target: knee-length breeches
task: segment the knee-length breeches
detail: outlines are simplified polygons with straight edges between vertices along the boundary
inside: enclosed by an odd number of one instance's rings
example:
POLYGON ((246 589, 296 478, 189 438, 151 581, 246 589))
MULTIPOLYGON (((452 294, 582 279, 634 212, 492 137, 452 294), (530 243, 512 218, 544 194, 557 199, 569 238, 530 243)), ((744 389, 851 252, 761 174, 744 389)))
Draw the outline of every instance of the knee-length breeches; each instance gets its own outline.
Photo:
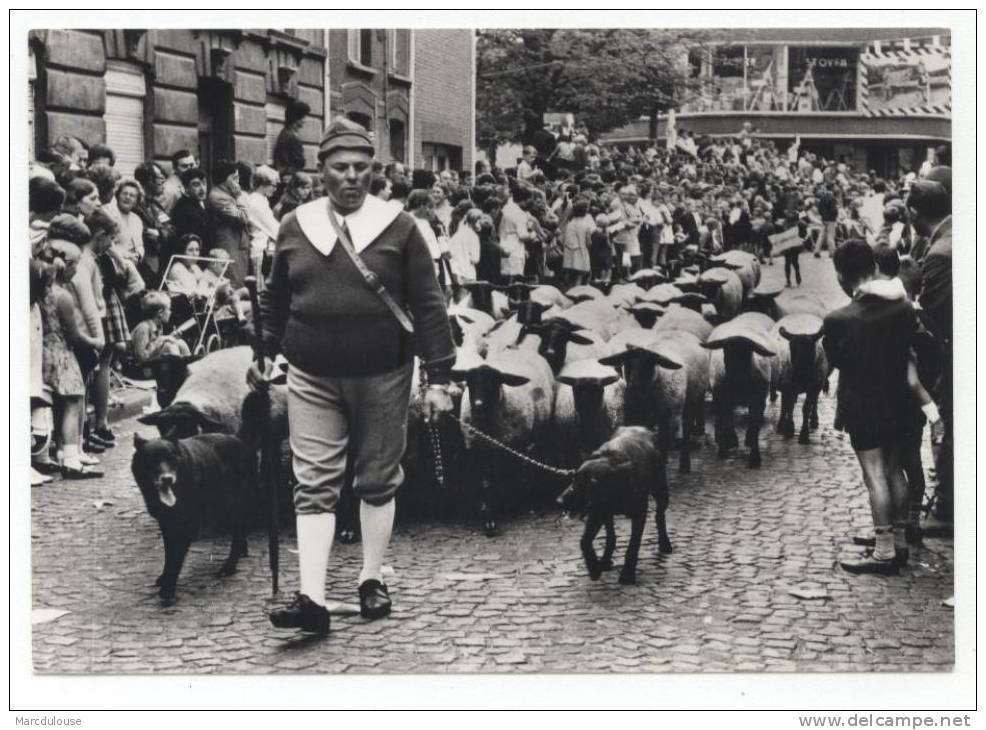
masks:
POLYGON ((363 500, 376 506, 391 500, 404 478, 400 462, 406 448, 408 411, 413 366, 409 364, 385 374, 361 377, 331 377, 309 374, 292 365, 287 371, 288 413, 294 473, 298 483, 293 492, 296 514, 334 512, 344 480, 347 455, 353 459, 355 493, 363 500))

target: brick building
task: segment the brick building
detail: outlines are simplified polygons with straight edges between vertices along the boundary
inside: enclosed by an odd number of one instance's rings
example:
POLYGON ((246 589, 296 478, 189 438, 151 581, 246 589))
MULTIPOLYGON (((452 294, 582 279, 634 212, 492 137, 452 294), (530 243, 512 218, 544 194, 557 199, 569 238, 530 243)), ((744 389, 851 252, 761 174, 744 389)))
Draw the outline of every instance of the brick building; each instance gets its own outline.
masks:
POLYGON ((330 105, 333 114, 343 114, 373 131, 379 160, 398 161, 410 166, 436 170, 449 168, 471 169, 474 145, 474 70, 473 31, 466 29, 340 29, 329 31, 330 105))
POLYGON ((473 146, 473 35, 471 30, 354 29, 234 30, 151 29, 83 30, 48 29, 29 32, 29 109, 32 154, 64 135, 75 136, 90 145, 104 141, 118 154, 117 166, 125 175, 146 158, 168 163, 171 153, 184 148, 198 153, 207 172, 219 158, 235 159, 253 164, 271 161, 274 142, 284 123, 285 106, 291 98, 307 102, 312 110, 301 132, 310 171, 315 168, 318 142, 327 117, 343 113, 374 132, 378 159, 434 169, 471 167, 473 146))

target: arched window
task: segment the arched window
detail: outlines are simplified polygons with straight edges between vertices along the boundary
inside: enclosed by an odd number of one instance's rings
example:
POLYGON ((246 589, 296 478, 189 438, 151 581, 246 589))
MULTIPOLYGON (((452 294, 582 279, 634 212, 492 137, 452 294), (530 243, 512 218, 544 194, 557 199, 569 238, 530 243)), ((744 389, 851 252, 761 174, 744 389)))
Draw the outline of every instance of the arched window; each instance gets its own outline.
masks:
POLYGON ((372 133, 373 130, 371 118, 367 115, 360 112, 351 111, 346 114, 347 118, 361 125, 368 131, 372 133))

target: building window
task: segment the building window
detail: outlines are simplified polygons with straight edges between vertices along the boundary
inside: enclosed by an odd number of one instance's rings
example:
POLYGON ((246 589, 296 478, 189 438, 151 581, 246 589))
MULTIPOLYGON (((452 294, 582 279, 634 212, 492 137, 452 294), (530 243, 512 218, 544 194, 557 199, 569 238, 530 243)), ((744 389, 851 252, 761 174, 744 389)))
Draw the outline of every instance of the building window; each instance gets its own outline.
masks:
POLYGON ((367 67, 372 67, 373 56, 372 52, 373 40, 373 29, 355 29, 348 31, 349 54, 349 58, 351 62, 367 67))
POLYGON ((365 129, 372 134, 373 130, 371 122, 371 118, 367 115, 356 111, 346 113, 347 118, 361 125, 365 129))
POLYGON ((425 168, 437 172, 450 169, 461 170, 462 160, 462 148, 458 146, 424 142, 422 146, 422 155, 425 168))
POLYGON ((105 73, 106 102, 105 109, 106 144, 116 153, 115 168, 124 176, 132 175, 135 168, 145 160, 144 138, 144 104, 146 92, 145 76, 142 70, 124 62, 109 61, 105 73))
POLYGON ((406 128, 403 120, 391 119, 389 123, 390 149, 390 154, 391 160, 403 163, 406 163, 406 128))
POLYGON ((273 164, 274 151, 278 137, 285 124, 285 119, 286 103, 280 100, 268 101, 265 107, 266 115, 266 134, 267 150, 266 154, 268 163, 273 164))
MULTIPOLYGON (((198 90, 198 108, 199 112, 198 135, 201 164, 213 183, 211 176, 216 164, 219 160, 234 160, 233 145, 233 92, 231 84, 212 78, 200 78, 198 90)), ((172 151, 164 151, 167 155, 172 151)))
POLYGON ((399 76, 410 77, 410 35, 411 31, 407 29, 392 29, 388 32, 389 60, 391 72, 399 76))

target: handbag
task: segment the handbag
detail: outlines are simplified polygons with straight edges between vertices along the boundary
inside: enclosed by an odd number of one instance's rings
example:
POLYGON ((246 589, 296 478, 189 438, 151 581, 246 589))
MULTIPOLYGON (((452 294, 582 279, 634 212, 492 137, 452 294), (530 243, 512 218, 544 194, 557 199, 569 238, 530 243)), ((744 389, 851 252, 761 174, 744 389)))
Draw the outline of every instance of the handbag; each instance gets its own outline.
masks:
POLYGON ((363 278, 369 288, 373 289, 398 321, 402 328, 409 334, 413 334, 414 330, 413 324, 408 316, 394 300, 376 274, 368 269, 362 259, 356 252, 346 231, 338 224, 330 203, 328 217, 337 237, 339 243, 363 278))

